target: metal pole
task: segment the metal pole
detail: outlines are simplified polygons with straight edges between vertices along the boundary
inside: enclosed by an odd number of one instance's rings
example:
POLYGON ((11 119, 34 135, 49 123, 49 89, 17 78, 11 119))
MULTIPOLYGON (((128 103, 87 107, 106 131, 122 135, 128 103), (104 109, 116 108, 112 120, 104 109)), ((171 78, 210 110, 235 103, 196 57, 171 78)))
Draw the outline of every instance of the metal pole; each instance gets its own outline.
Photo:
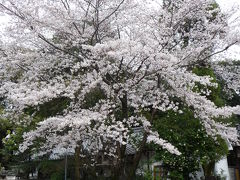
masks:
POLYGON ((65 155, 65 180, 67 180, 67 155, 65 155))

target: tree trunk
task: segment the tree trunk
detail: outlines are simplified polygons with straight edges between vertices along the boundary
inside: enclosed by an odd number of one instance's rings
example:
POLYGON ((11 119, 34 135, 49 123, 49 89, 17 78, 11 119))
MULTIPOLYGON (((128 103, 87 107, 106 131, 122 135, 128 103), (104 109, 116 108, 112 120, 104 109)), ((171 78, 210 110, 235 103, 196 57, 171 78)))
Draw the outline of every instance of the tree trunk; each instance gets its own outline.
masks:
MULTIPOLYGON (((136 153, 134 157, 133 164, 133 165, 129 173, 127 178, 128 180, 132 180, 135 179, 136 173, 136 171, 137 169, 142 156, 142 154, 146 145, 147 142, 148 132, 145 131, 143 137, 143 139, 140 145, 139 149, 136 153)), ((150 123, 154 122, 153 121, 154 116, 156 112, 156 109, 153 109, 151 115, 150 123)))
POLYGON ((76 147, 75 152, 75 180, 80 180, 80 163, 79 159, 80 153, 80 148, 78 147, 76 147))
POLYGON ((124 177, 124 172, 125 154, 126 146, 124 145, 125 146, 120 146, 120 144, 118 144, 118 159, 116 164, 112 169, 112 175, 111 179, 114 180, 118 180, 124 177))
POLYGON ((187 172, 184 172, 183 174, 184 180, 190 180, 189 175, 191 173, 187 172))
POLYGON ((143 151, 147 141, 147 137, 148 135, 146 131, 144 134, 144 136, 140 146, 139 151, 137 151, 134 157, 132 168, 130 170, 127 178, 128 180, 132 180, 135 179, 136 173, 136 171, 137 169, 142 156, 143 151))
MULTIPOLYGON (((119 143, 118 142, 117 149, 117 158, 118 156, 117 162, 115 167, 113 167, 113 175, 112 179, 114 180, 118 180, 122 177, 124 176, 124 169, 125 157, 126 145, 122 145, 119 143)), ((128 117, 128 105, 127 92, 125 92, 124 96, 121 98, 120 99, 122 106, 122 115, 121 119, 123 120, 126 119, 127 121, 128 117)), ((125 141, 126 141, 126 139, 122 139, 125 141)))
POLYGON ((205 178, 206 180, 209 179, 215 179, 213 178, 214 176, 213 175, 215 162, 213 161, 211 162, 210 162, 207 164, 203 165, 203 169, 205 178))

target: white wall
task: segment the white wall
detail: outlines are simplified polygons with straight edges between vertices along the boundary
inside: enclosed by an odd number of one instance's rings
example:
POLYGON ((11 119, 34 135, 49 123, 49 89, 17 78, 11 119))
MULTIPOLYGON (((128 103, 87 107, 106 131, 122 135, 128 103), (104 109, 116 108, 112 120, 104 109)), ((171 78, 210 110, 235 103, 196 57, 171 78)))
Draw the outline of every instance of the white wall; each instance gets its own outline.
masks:
POLYGON ((218 175, 222 175, 220 176, 226 177, 226 180, 231 180, 228 167, 227 157, 225 157, 219 161, 215 164, 215 173, 218 175))

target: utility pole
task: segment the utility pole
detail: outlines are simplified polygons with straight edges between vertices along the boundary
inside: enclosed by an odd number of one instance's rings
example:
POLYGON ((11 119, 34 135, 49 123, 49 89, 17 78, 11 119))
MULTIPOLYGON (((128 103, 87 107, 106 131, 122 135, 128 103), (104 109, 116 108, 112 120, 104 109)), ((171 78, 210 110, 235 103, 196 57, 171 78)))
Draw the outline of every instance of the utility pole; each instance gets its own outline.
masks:
POLYGON ((67 153, 65 156, 65 180, 67 180, 67 162, 68 164, 67 159, 67 153))

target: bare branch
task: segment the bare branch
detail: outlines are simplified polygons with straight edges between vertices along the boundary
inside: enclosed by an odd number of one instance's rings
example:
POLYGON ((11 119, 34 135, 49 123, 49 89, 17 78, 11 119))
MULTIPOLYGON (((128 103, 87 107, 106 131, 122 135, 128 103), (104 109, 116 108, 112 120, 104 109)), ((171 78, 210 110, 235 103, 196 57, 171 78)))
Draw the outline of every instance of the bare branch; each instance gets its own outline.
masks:
POLYGON ((114 11, 113 11, 98 23, 97 22, 96 27, 91 39, 91 44, 93 44, 93 40, 96 35, 98 32, 99 26, 105 21, 109 18, 115 13, 116 13, 124 2, 126 0, 122 0, 117 7, 116 7, 114 11))
POLYGON ((25 18, 22 14, 18 14, 4 5, 1 3, 0 2, 0 6, 8 11, 19 18, 23 20, 25 20, 25 18))
POLYGON ((237 41, 234 42, 228 45, 223 49, 212 54, 200 60, 201 61, 203 61, 210 58, 215 55, 219 54, 229 49, 229 48, 239 42, 237 41))
POLYGON ((66 54, 72 55, 73 56, 78 59, 80 59, 77 55, 63 49, 62 49, 51 42, 44 37, 43 35, 39 34, 38 33, 38 37, 53 47, 57 50, 64 52, 66 54))

